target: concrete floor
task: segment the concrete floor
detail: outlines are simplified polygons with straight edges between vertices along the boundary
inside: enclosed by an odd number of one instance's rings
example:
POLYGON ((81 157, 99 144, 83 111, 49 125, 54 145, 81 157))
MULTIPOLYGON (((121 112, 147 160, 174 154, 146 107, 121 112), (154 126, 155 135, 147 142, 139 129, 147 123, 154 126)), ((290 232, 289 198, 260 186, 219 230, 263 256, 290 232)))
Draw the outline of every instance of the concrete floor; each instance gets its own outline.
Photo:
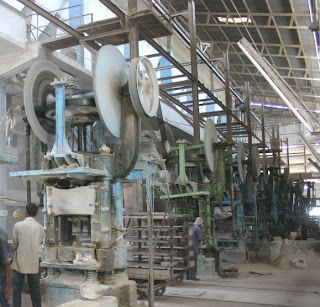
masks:
POLYGON ((198 276, 201 281, 185 281, 180 285, 173 287, 168 287, 166 292, 163 297, 157 297, 155 307, 195 306, 199 307, 214 306, 306 306, 320 306, 320 267, 311 267, 307 269, 302 269, 292 268, 284 269, 265 264, 242 264, 235 266, 239 268, 239 273, 237 277, 221 279, 222 278, 203 275, 198 276), (173 294, 189 290, 198 290, 198 293, 206 292, 199 296, 177 296, 173 294), (259 273, 269 275, 259 275, 250 273, 250 270, 259 273))
MULTIPOLYGON (((186 281, 173 287, 168 287, 166 293, 161 297, 156 297, 155 303, 155 307, 175 307, 186 306, 209 307, 258 306, 304 306, 308 307, 316 306, 320 306, 320 267, 310 267, 306 269, 288 268, 284 269, 269 265, 260 263, 258 264, 247 264, 235 265, 239 268, 239 273, 237 277, 222 279, 219 277, 204 275, 199 275, 200 281, 186 281), (250 271, 267 275, 259 275, 250 273, 250 271), (195 296, 190 296, 193 290, 195 296)), ((23 295, 23 307, 28 307, 32 306, 29 295, 23 295)), ((139 301, 137 306, 148 306, 147 301, 139 301)))

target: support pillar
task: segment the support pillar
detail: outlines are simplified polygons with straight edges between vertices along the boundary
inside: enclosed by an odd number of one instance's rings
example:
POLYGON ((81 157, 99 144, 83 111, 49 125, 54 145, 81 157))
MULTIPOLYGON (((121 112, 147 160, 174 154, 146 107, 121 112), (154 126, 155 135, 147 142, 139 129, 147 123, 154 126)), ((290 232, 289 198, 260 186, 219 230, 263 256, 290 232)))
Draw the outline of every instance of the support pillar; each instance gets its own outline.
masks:
POLYGON ((246 108, 248 137, 249 153, 248 166, 247 187, 249 196, 248 198, 250 202, 251 202, 253 206, 254 222, 254 243, 258 242, 259 238, 258 227, 258 212, 256 198, 256 184, 254 180, 253 179, 253 164, 252 145, 253 147, 252 138, 251 113, 250 90, 249 82, 247 80, 245 84, 246 98, 246 108))
MULTIPOLYGON (((27 171, 30 170, 30 135, 31 129, 28 121, 26 117, 24 118, 25 122, 25 140, 26 158, 26 169, 27 171)), ((31 184, 30 180, 28 180, 26 181, 27 189, 27 202, 28 204, 31 203, 31 184)))
POLYGON ((191 73, 193 78, 192 83, 193 110, 193 120, 194 140, 194 144, 200 144, 200 135, 199 112, 198 88, 198 78, 197 61, 196 38, 196 32, 195 9, 195 4, 193 0, 189 0, 188 3, 189 22, 190 40, 191 64, 191 73))
MULTIPOLYGON (((139 56, 139 37, 138 24, 130 21, 129 30, 129 34, 130 54, 130 60, 132 60, 134 58, 139 56)), ((137 11, 137 0, 129 0, 128 2, 129 14, 131 14, 137 11)))
POLYGON ((233 173, 232 148, 233 143, 232 134, 232 98, 230 93, 229 74, 229 63, 228 52, 224 52, 223 55, 224 62, 225 84, 225 96, 227 112, 227 146, 228 158, 229 176, 230 196, 231 206, 233 221, 233 237, 237 237, 235 232, 236 228, 235 222, 236 224, 236 211, 234 197, 233 173))
POLYGON ((6 91, 4 82, 0 81, 0 119, 4 119, 0 125, 0 154, 5 154, 5 147, 6 139, 5 135, 6 127, 5 128, 6 123, 5 119, 6 113, 6 91))
MULTIPOLYGON (((123 183, 121 180, 117 180, 114 184, 113 186, 113 190, 115 206, 115 216, 116 224, 118 228, 124 230, 123 218, 124 206, 123 183)), ((125 269, 127 266, 127 248, 123 238, 123 232, 121 231, 117 231, 115 240, 117 243, 117 248, 115 254, 115 268, 118 269, 125 269)))

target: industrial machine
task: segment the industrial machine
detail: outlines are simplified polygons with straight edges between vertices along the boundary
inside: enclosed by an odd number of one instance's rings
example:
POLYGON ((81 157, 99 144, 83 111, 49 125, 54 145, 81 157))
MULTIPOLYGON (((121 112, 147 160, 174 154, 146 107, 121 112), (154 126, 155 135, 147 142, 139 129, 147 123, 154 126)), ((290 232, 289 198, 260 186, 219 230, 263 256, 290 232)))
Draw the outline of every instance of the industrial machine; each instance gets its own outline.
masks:
POLYGON ((188 214, 193 217, 201 216, 204 222, 203 228, 205 233, 213 237, 208 243, 208 247, 214 245, 214 233, 215 227, 211 199, 215 180, 210 180, 213 174, 216 173, 217 165, 218 148, 220 145, 214 123, 211 119, 207 119, 204 131, 204 144, 192 145, 185 139, 180 139, 176 142, 177 146, 170 147, 168 156, 166 158, 167 169, 170 174, 169 187, 169 196, 162 186, 157 187, 157 196, 159 200, 165 200, 170 199, 170 205, 167 212, 178 214, 188 214))
POLYGON ((122 238, 126 233, 123 223, 123 182, 132 172, 138 158, 141 117, 155 115, 159 104, 159 91, 155 72, 151 63, 146 57, 135 58, 130 64, 130 68, 119 50, 113 46, 105 45, 99 51, 96 58, 93 77, 93 93, 83 93, 76 84, 68 82, 65 75, 52 63, 45 60, 34 63, 29 70, 25 81, 24 92, 24 102, 27 118, 35 135, 49 149, 41 162, 41 169, 10 173, 11 177, 20 177, 42 183, 42 188, 45 234, 40 266, 47 269, 47 276, 42 281, 43 293, 48 305, 53 306, 82 297, 90 298, 99 296, 103 289, 117 297, 121 306, 136 305, 136 286, 134 281, 129 281, 125 271, 127 267, 127 248, 122 238))

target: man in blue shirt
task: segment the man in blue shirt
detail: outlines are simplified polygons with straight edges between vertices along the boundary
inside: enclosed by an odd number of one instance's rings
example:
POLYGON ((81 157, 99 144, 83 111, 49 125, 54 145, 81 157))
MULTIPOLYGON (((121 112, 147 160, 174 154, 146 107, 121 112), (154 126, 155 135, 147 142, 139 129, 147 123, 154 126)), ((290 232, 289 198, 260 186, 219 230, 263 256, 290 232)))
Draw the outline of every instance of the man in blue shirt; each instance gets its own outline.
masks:
POLYGON ((190 240, 192 243, 192 247, 194 251, 194 256, 195 266, 190 269, 187 275, 187 279, 194 280, 198 281, 199 280, 196 276, 197 268, 197 258, 199 254, 200 250, 200 244, 205 238, 202 232, 201 227, 203 223, 203 219, 201 217, 197 217, 194 224, 190 229, 191 232, 192 230, 192 237, 191 235, 190 240))

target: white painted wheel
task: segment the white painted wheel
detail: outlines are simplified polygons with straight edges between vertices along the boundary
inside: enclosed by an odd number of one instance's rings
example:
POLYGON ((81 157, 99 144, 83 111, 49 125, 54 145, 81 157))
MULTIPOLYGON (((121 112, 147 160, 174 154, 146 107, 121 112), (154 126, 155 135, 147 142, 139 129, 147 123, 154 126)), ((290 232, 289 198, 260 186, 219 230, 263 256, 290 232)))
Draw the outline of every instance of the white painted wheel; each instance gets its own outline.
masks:
POLYGON ((129 80, 129 89, 131 100, 136 112, 139 116, 143 116, 145 114, 150 117, 152 117, 156 115, 159 105, 159 89, 158 82, 155 71, 151 62, 147 57, 137 57, 132 60, 130 65, 129 80))

